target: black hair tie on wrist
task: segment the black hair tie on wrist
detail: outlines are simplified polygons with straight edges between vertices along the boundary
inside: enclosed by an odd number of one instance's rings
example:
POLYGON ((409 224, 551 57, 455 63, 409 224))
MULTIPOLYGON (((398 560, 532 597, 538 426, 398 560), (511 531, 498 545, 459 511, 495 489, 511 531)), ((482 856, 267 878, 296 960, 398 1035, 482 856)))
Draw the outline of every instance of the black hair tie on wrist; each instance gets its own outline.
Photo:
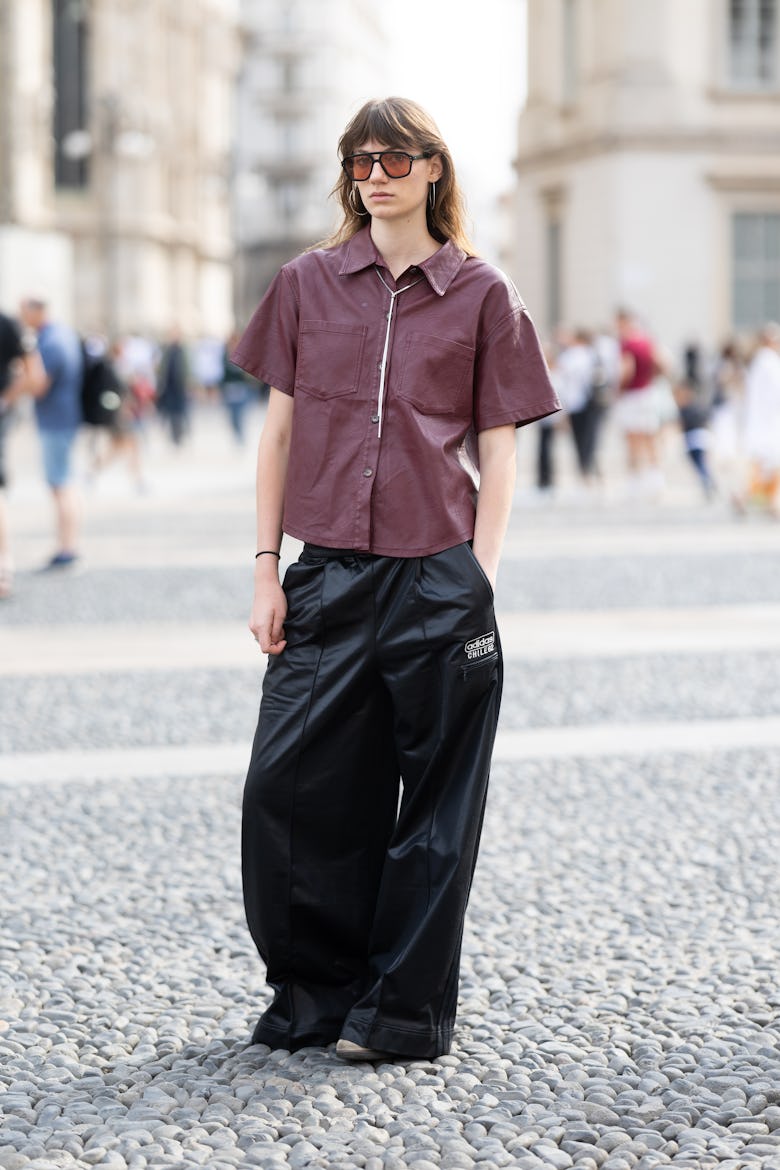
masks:
POLYGON ((255 559, 256 559, 263 555, 270 555, 274 556, 278 559, 280 559, 280 553, 273 550, 261 550, 255 554, 255 559))

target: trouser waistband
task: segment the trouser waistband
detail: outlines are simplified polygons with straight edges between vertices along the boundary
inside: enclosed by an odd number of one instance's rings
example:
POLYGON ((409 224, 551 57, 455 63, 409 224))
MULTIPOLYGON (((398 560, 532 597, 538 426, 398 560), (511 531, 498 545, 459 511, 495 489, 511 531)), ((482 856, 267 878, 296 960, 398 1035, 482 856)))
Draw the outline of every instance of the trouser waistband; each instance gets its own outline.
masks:
MULTIPOLYGON (((357 557, 374 560, 396 560, 415 559, 404 557, 392 557, 352 548, 335 548, 317 545, 306 541, 303 546, 302 555, 306 557, 315 557, 319 560, 338 560, 350 557, 357 557)), ((471 540, 464 543, 472 544, 471 540)))
POLYGON ((350 557, 359 557, 367 559, 380 559, 379 555, 367 551, 350 548, 333 548, 305 542, 303 548, 303 557, 315 557, 319 560, 338 560, 350 557))

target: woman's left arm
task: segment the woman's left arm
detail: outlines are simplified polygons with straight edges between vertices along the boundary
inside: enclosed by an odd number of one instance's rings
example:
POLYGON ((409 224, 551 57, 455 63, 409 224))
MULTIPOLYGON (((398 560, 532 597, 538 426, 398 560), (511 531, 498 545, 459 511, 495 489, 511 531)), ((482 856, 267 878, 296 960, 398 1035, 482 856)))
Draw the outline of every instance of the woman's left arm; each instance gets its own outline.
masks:
POLYGON ((477 503, 473 550, 478 561, 495 589, 498 566, 513 499, 516 474, 516 437, 514 423, 487 429, 478 434, 478 443, 480 474, 480 485, 477 503))

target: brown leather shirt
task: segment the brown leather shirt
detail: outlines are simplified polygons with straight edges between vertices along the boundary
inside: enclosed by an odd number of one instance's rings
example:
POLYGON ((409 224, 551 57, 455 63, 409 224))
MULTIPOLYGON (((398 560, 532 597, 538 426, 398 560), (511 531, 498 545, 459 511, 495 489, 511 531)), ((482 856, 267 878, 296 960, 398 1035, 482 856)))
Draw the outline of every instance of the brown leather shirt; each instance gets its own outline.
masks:
POLYGON ((477 479, 475 434, 505 424, 523 425, 560 409, 533 325, 512 283, 499 270, 448 242, 438 252, 394 281, 366 227, 344 245, 305 253, 283 267, 259 305, 231 359, 244 370, 295 398, 283 524, 288 535, 326 547, 349 548, 392 556, 427 556, 473 537, 477 479))

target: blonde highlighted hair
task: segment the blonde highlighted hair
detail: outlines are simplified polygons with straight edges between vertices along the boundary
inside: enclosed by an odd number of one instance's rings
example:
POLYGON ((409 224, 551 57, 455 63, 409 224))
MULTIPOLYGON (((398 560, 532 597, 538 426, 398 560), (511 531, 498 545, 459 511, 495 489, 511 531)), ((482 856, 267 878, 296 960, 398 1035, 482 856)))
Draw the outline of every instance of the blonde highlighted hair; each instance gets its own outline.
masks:
MULTIPOLYGON (((340 139, 338 148, 340 159, 357 152, 366 142, 373 141, 389 148, 398 148, 416 154, 423 152, 438 155, 442 164, 442 173, 435 185, 435 202, 427 204, 427 224, 430 234, 441 243, 451 240, 469 255, 475 255, 475 250, 466 230, 465 201, 456 178, 452 156, 435 123, 428 113, 414 101, 398 97, 367 101, 350 121, 340 139)), ((331 247, 345 242, 354 236, 368 221, 369 216, 363 205, 358 191, 343 169, 331 194, 336 197, 343 213, 342 222, 333 234, 319 246, 331 247)))

